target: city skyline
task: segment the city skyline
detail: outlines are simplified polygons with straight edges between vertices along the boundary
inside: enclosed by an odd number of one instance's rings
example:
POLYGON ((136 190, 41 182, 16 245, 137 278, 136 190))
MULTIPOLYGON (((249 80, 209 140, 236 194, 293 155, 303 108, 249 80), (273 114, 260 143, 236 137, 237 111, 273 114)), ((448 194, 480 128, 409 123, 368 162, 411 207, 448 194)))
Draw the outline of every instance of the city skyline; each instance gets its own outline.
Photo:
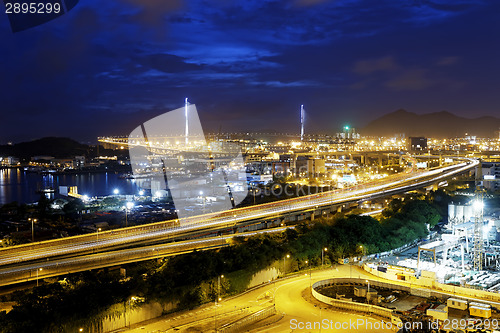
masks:
POLYGON ((463 117, 496 116, 499 99, 494 92, 499 71, 496 61, 500 50, 494 39, 499 27, 494 15, 500 5, 491 1, 409 1, 404 3, 361 1, 268 1, 255 3, 201 2, 127 1, 81 2, 69 13, 44 25, 14 34, 10 30, 6 16, 0 20, 0 35, 8 49, 0 57, 2 61, 1 92, 3 126, 0 142, 27 140, 45 136, 69 136, 81 140, 92 140, 99 135, 126 134, 139 124, 170 109, 181 107, 185 97, 198 106, 205 131, 244 131, 273 129, 286 132, 299 132, 300 104, 306 109, 306 132, 336 132, 344 122, 361 128, 371 120, 401 108, 420 114, 446 110, 463 117))

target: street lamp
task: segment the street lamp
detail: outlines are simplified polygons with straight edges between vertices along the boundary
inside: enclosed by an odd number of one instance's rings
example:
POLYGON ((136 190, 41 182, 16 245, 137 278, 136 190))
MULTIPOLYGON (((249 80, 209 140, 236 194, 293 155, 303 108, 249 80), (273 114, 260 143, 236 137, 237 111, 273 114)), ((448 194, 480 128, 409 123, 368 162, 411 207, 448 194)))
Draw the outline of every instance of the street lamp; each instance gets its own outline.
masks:
POLYGON ((36 282, 37 288, 39 284, 38 283, 39 271, 41 271, 44 269, 40 268, 38 270, 37 268, 36 274, 37 272, 36 277, 36 282))
POLYGON ((312 272, 310 262, 309 264, 308 260, 306 260, 305 263, 308 264, 309 268, 310 284, 310 289, 312 285, 312 280, 311 282, 312 276, 312 272))
MULTIPOLYGON (((273 305, 275 305, 275 296, 276 292, 275 281, 276 283, 275 278, 273 278, 273 290, 272 288, 273 292, 273 305)), ((271 280, 268 280, 269 284, 271 283, 271 280)))
POLYGON ((288 254, 282 259, 284 260, 283 271, 283 276, 285 276, 286 272, 285 260, 286 258, 290 258, 290 255, 288 254))
POLYGON ((34 223, 38 222, 37 221, 37 219, 35 218, 28 218, 28 221, 31 221, 32 227, 32 242, 34 242, 34 223))
POLYGON ((214 326, 214 331, 217 332, 217 308, 218 302, 222 301, 221 300, 220 295, 220 279, 225 277, 223 276, 225 275, 219 275, 218 278, 218 285, 217 294, 215 302, 215 309, 214 326))
POLYGON ((322 268, 324 264, 324 251, 325 253, 328 249, 325 247, 326 248, 322 248, 322 268))
POLYGON ((118 195, 119 193, 119 189, 115 188, 113 191, 113 194, 118 195))
POLYGON ((256 202, 256 192, 257 192, 255 188, 255 184, 253 181, 251 184, 252 185, 252 189, 253 203, 255 206, 256 202))
POLYGON ((96 239, 97 243, 99 240, 98 239, 99 231, 101 231, 101 228, 98 228, 97 231, 96 239))
POLYGON ((223 276, 225 275, 222 275, 218 276, 218 285, 217 298, 219 302, 221 300, 220 295, 220 279, 225 277, 223 276))
POLYGON ((126 219, 126 228, 128 225, 128 211, 132 209, 134 207, 134 203, 132 202, 127 202, 125 207, 126 219))
POLYGON ((362 260, 364 256, 364 250, 365 250, 363 246, 364 245, 360 245, 361 252, 361 256, 362 260))

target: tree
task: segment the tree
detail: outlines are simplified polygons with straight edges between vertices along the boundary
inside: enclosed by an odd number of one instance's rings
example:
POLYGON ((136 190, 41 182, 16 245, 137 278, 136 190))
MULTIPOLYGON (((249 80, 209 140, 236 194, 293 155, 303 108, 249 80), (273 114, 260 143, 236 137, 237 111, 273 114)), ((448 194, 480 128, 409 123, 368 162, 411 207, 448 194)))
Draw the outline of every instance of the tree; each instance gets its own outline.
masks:
POLYGON ((49 209, 50 209, 50 200, 44 195, 46 194, 41 194, 37 204, 37 208, 39 216, 44 217, 49 209))
POLYGON ((63 208, 64 213, 68 215, 73 215, 78 213, 84 210, 85 208, 85 204, 79 199, 74 199, 65 204, 63 208))

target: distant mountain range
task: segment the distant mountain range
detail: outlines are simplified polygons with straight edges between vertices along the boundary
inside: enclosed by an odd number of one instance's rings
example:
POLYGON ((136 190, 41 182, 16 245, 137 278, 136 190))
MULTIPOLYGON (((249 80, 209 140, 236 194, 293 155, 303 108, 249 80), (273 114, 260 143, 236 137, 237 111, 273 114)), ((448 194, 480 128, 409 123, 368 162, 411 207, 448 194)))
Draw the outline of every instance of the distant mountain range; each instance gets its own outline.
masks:
POLYGON ((79 143, 69 138, 49 137, 43 138, 28 142, 23 142, 12 145, 0 145, 0 155, 9 156, 15 156, 21 158, 26 158, 34 156, 51 156, 57 158, 62 158, 81 155, 87 155, 89 148, 88 146, 79 143))
POLYGON ((446 111, 430 113, 420 115, 401 109, 385 115, 374 120, 360 130, 361 135, 366 136, 391 136, 404 133, 406 137, 411 136, 419 136, 439 138, 445 138, 462 137, 466 134, 481 137, 498 137, 498 132, 500 128, 500 119, 495 117, 487 116, 476 118, 466 118, 458 116, 446 111))

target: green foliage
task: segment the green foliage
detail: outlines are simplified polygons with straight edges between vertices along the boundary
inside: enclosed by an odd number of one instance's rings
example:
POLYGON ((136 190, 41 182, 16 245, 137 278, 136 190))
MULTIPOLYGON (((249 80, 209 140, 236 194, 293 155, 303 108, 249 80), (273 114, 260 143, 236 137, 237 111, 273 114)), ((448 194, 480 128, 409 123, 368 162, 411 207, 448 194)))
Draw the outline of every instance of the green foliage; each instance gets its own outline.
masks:
POLYGON ((103 208, 112 208, 116 207, 120 205, 120 201, 118 198, 114 197, 107 196, 102 200, 102 204, 103 208))
MULTIPOLYGON (((183 255, 174 257, 169 259, 168 263, 156 271, 151 278, 151 288, 156 291, 151 296, 156 299, 161 300, 172 300, 178 297, 183 297, 185 291, 188 287, 198 285, 205 281, 216 280, 219 275, 244 269, 246 270, 257 271, 266 267, 275 260, 280 257, 283 252, 280 248, 280 237, 273 235, 263 235, 250 238, 246 240, 240 240, 233 246, 221 249, 215 253, 212 251, 198 251, 183 255)), ((190 297, 190 302, 194 299, 190 297)))
POLYGON ((128 284, 124 282, 119 282, 116 275, 102 271, 98 272, 88 272, 75 275, 71 281, 64 285, 57 283, 45 284, 27 291, 18 291, 13 294, 13 300, 17 303, 7 315, 0 315, 0 332, 61 332, 65 322, 72 322, 81 321, 81 318, 90 318, 101 315, 110 305, 124 301, 128 295, 128 284))
POLYGON ((64 205, 63 210, 65 214, 69 214, 69 215, 78 213, 79 212, 85 209, 85 206, 81 199, 73 199, 64 205))
POLYGON ((147 300, 170 301, 180 301, 180 308, 190 308, 215 299, 218 294, 223 297, 228 294, 240 292, 247 287, 252 275, 276 262, 280 262, 287 253, 292 257, 287 262, 287 272, 321 265, 322 249, 327 248, 324 252, 324 263, 328 265, 340 258, 389 250, 425 236, 427 232, 426 224, 435 225, 441 218, 433 203, 423 200, 392 201, 381 221, 368 216, 338 214, 332 219, 316 219, 314 224, 301 223, 281 234, 266 234, 248 238, 235 237, 232 246, 213 251, 198 251, 169 258, 163 262, 153 261, 127 266, 128 279, 120 281, 117 274, 104 271, 79 273, 70 276, 65 284, 53 283, 29 290, 19 291, 13 296, 17 304, 10 313, 0 313, 0 332, 62 332, 70 324, 95 322, 114 309, 112 305, 123 303, 132 295, 144 296, 147 300), (223 273, 225 277, 221 278, 219 294, 218 278, 223 273))
POLYGON ((369 216, 350 215, 346 216, 339 214, 331 220, 311 226, 301 225, 297 226, 298 235, 293 239, 289 239, 290 245, 290 251, 294 257, 314 263, 320 262, 321 249, 325 247, 329 249, 326 254, 328 258, 334 260, 340 258, 365 254, 387 251, 426 236, 428 232, 426 224, 433 226, 437 224, 441 218, 438 210, 432 202, 418 199, 410 200, 405 201, 397 199, 392 201, 384 212, 381 222, 369 216))
POLYGON ((37 206, 38 213, 41 217, 45 216, 47 212, 50 208, 50 200, 44 195, 46 194, 41 194, 38 201, 37 206))

